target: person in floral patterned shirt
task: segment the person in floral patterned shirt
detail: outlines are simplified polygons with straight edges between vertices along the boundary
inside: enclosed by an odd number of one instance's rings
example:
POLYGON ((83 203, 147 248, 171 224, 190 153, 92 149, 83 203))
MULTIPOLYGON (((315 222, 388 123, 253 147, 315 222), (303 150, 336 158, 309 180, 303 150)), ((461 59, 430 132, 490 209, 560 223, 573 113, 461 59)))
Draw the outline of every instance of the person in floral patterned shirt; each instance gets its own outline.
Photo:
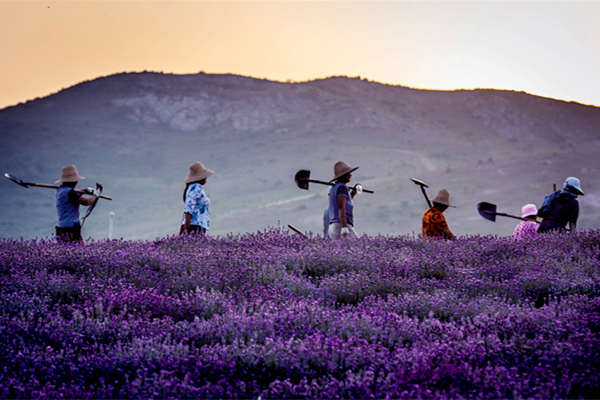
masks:
POLYGON ((527 219, 527 221, 523 221, 518 224, 515 228, 513 234, 513 238, 518 240, 531 237, 536 236, 539 225, 536 221, 537 211, 537 207, 533 204, 527 204, 522 207, 521 211, 522 217, 527 219))
POLYGON ((185 179, 186 187, 183 194, 184 208, 184 214, 180 230, 180 234, 198 233, 205 234, 210 227, 210 215, 209 211, 210 201, 204 191, 204 186, 208 177, 212 175, 215 171, 208 169, 200 162, 196 162, 190 165, 188 175, 185 179))

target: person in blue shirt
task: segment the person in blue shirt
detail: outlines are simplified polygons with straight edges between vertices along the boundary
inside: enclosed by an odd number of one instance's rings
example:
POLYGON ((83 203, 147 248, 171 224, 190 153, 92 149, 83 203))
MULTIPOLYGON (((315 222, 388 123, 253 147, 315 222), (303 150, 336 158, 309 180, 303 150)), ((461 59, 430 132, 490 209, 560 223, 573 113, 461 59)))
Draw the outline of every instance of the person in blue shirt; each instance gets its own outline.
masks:
POLYGON ((352 200, 357 192, 354 188, 349 189, 347 185, 350 181, 352 176, 352 172, 358 169, 359 167, 352 168, 342 161, 338 161, 334 166, 334 177, 330 182, 336 184, 330 189, 329 196, 329 207, 328 211, 329 217, 329 225, 328 234, 331 239, 338 239, 342 237, 356 237, 356 233, 354 229, 353 208, 353 204, 352 200))
POLYGON ((54 182, 60 185, 56 193, 57 221, 56 232, 57 240, 67 242, 78 242, 82 241, 81 230, 81 225, 79 215, 79 205, 91 206, 100 195, 102 191, 102 186, 97 184, 96 189, 90 189, 89 195, 84 195, 80 192, 75 190, 75 187, 79 181, 87 178, 80 176, 75 165, 69 165, 62 168, 61 178, 54 182))
POLYGON ((552 194, 549 198, 548 204, 543 204, 538 211, 538 216, 543 218, 538 229, 539 233, 555 231, 565 231, 567 224, 571 233, 576 232, 576 225, 579 213, 579 205, 577 199, 577 195, 584 195, 579 178, 574 177, 568 177, 563 184, 563 189, 552 194))
POLYGON ((180 234, 198 233, 205 234, 210 227, 210 215, 209 211, 210 201, 203 189, 208 177, 215 172, 206 168, 202 162, 196 162, 190 165, 188 174, 184 181, 186 183, 186 187, 183 193, 184 209, 184 214, 180 229, 180 234))

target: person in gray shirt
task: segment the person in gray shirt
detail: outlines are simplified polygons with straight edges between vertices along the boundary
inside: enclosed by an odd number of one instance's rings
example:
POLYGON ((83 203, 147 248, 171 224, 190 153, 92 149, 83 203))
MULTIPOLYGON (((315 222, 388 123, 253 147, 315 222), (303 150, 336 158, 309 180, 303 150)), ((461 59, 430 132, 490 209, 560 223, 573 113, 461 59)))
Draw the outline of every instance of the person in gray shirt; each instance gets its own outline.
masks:
POLYGON ((353 204, 352 200, 356 193, 355 187, 350 190, 346 184, 350 182, 353 173, 358 167, 352 168, 342 161, 338 161, 334 166, 334 177, 330 182, 335 184, 331 189, 329 195, 329 228, 328 232, 331 239, 339 239, 342 237, 357 237, 354 229, 353 208, 353 204))

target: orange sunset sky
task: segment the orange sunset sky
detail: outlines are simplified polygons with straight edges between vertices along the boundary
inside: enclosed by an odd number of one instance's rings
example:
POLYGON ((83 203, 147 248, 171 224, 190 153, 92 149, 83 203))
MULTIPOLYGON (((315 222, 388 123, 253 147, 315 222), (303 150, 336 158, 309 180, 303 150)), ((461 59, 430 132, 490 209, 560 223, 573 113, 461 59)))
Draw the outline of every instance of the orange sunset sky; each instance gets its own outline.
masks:
POLYGON ((52 93, 81 81, 118 72, 147 70, 180 73, 232 73, 277 80, 306 80, 333 75, 361 76, 372 80, 421 88, 448 89, 481 87, 520 90, 539 95, 600 106, 600 2, 478 2, 305 2, 287 1, 265 2, 136 1, 126 2, 104 1, 0 1, 0 108, 52 93))

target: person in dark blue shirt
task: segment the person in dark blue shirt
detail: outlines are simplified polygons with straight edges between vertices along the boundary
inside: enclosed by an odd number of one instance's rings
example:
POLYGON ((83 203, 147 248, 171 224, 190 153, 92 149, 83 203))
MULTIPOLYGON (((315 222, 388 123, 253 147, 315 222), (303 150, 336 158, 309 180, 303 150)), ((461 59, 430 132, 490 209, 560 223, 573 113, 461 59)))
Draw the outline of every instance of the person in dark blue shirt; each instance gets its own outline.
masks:
POLYGON ((570 233, 576 232, 576 225, 579 213, 579 205, 577 199, 577 195, 584 195, 579 178, 569 177, 564 181, 563 189, 553 194, 549 200, 548 204, 544 203, 538 212, 538 216, 543 218, 538 229, 539 233, 555 231, 564 231, 568 225, 570 233))
POLYGON ((57 215, 58 219, 56 229, 56 236, 58 240, 68 242, 77 242, 82 240, 81 231, 81 226, 79 216, 79 205, 91 206, 101 194, 101 186, 97 187, 89 196, 85 196, 74 190, 78 182, 87 178, 79 175, 75 165, 70 165, 62 168, 61 178, 55 182, 60 185, 56 193, 56 199, 57 215))

